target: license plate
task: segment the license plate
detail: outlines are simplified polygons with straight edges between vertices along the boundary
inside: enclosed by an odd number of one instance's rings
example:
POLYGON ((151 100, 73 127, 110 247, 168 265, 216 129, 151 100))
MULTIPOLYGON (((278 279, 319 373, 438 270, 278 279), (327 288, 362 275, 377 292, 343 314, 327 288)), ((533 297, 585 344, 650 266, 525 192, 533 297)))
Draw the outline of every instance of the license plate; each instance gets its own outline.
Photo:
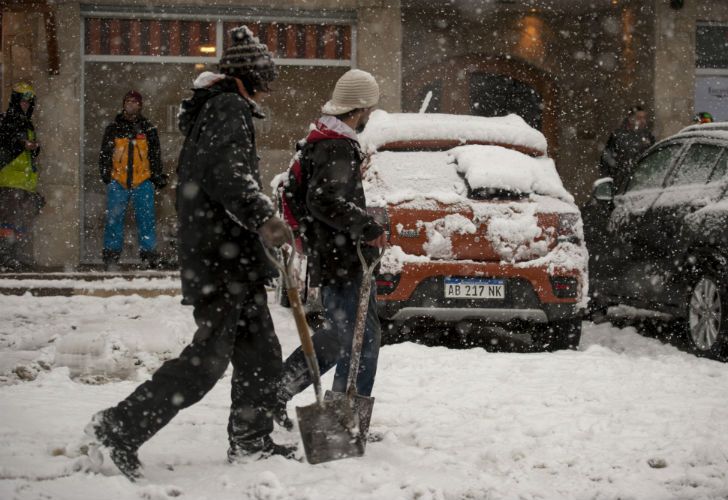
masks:
POLYGON ((505 287, 504 280, 492 279, 468 279, 446 278, 444 285, 444 294, 445 298, 480 299, 505 299, 505 287))

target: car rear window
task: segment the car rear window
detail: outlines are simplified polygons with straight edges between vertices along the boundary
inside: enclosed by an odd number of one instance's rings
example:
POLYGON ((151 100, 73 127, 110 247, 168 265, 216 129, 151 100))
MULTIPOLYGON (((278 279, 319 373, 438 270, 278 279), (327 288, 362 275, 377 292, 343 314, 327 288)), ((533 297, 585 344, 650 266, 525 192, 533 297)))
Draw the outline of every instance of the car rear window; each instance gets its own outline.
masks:
POLYGON ((473 145, 457 147, 449 151, 437 152, 393 152, 385 151, 372 155, 364 180, 368 201, 377 204, 386 199, 391 204, 423 197, 443 203, 456 203, 466 200, 506 200, 519 199, 533 194, 547 196, 573 203, 573 197, 565 190, 556 170, 553 160, 546 157, 534 158, 516 151, 496 146, 480 146, 473 145))
POLYGON ((364 180, 368 203, 376 204, 386 199, 389 203, 408 201, 424 195, 432 199, 445 203, 454 203, 466 195, 467 189, 463 179, 449 162, 448 152, 381 152, 372 156, 364 180))
POLYGON ((670 144, 651 153, 640 161, 637 165, 627 188, 627 192, 637 191, 639 190, 662 187, 666 176, 672 164, 674 157, 682 146, 681 144, 670 144))
POLYGON ((671 177, 668 185, 675 186, 693 184, 706 184, 723 149, 719 146, 704 144, 692 144, 676 171, 671 177))

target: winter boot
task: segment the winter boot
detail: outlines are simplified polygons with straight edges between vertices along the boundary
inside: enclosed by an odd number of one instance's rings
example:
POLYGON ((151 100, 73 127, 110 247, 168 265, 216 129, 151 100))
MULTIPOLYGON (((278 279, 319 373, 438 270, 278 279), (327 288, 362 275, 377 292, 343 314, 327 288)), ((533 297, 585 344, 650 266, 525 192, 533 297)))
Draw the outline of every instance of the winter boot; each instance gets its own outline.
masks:
POLYGON ((158 254, 154 251, 150 251, 140 250, 141 269, 147 269, 149 270, 160 269, 160 259, 158 254))
POLYGON ((105 249, 102 252, 102 258, 104 266, 104 271, 110 271, 114 272, 119 270, 119 263, 121 252, 105 249))
POLYGON ((293 430, 294 425, 287 413, 286 405, 291 398, 282 392, 284 391, 279 391, 276 404, 272 411, 272 416, 275 422, 286 430, 289 431, 293 430))
POLYGON ((116 466, 131 482, 135 482, 143 477, 141 470, 142 465, 138 457, 138 447, 130 444, 126 442, 120 432, 121 430, 119 424, 113 421, 109 414, 109 410, 104 410, 95 414, 84 430, 88 437, 95 440, 100 444, 108 449, 110 457, 116 466))
POLYGON ((246 458, 265 459, 275 455, 290 459, 296 459, 295 454, 297 450, 297 445, 280 445, 275 443, 269 435, 259 438, 231 443, 227 453, 229 463, 236 463, 246 458))
POLYGON ((14 272, 19 270, 21 266, 17 258, 17 250, 18 242, 16 232, 11 228, 0 228, 0 272, 14 272))

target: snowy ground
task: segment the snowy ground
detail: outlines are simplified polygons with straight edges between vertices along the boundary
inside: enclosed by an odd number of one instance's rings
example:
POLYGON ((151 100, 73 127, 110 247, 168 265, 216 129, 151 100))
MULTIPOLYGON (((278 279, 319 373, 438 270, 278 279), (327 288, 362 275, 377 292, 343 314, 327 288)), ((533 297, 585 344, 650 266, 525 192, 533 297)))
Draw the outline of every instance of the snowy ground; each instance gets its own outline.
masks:
MULTIPOLYGON (((108 466, 99 474, 73 471, 74 459, 53 453, 76 439, 93 412, 124 398, 159 362, 159 352, 176 353, 194 330, 190 309, 180 306, 178 297, 0 297, 0 473, 0 499, 163 499, 173 497, 196 499, 422 499, 681 499, 728 498, 728 365, 698 358, 638 334, 632 329, 586 323, 580 351, 550 354, 490 353, 482 349, 456 350, 405 343, 382 349, 372 429, 385 435, 383 441, 369 444, 365 457, 312 466, 279 458, 232 466, 225 462, 229 375, 200 403, 185 411, 140 450, 148 483, 132 484, 108 466), (127 377, 123 380, 94 376, 70 377, 69 369, 54 366, 63 362, 127 377), (90 351, 104 363, 94 365, 80 352, 86 339, 90 351)), ((295 329, 287 310, 271 307, 286 354, 296 343, 295 329)), ((275 430, 275 440, 298 441, 298 434, 275 430)), ((313 402, 311 391, 293 400, 298 406, 313 402)))

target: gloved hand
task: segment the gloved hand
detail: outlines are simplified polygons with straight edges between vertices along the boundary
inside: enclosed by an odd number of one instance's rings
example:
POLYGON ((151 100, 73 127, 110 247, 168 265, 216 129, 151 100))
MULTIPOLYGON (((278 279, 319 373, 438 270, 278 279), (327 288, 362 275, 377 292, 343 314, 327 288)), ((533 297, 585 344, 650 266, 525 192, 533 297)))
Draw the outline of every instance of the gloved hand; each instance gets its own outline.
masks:
POLYGON ((258 233, 266 246, 273 248, 274 247, 279 247, 284 244, 292 242, 292 232, 289 226, 282 220, 276 216, 273 216, 258 228, 258 233))
POLYGON ((162 189, 167 186, 169 177, 167 174, 156 175, 152 176, 150 180, 153 184, 156 190, 158 191, 162 189))

